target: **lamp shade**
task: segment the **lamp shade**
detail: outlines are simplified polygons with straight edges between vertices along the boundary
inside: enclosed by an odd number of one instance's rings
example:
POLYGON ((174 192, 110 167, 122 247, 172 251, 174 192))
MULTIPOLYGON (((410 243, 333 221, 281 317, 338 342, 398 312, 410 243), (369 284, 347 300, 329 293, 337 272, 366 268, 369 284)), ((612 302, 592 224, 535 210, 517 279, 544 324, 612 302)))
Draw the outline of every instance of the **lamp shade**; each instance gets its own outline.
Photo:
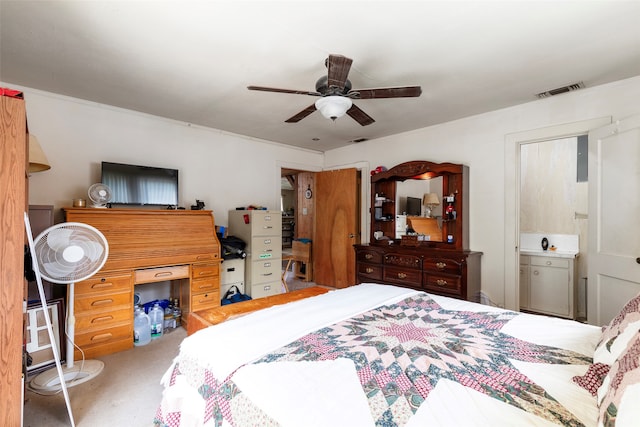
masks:
POLYGON ((33 135, 29 133, 29 159, 28 172, 31 173, 45 171, 51 168, 51 167, 47 158, 39 143, 38 139, 33 135))
POLYGON ((324 117, 335 121, 338 118, 342 117, 352 106, 352 100, 346 97, 334 95, 320 98, 315 102, 315 106, 321 113, 324 117))
POLYGON ((440 204, 439 201, 438 197, 436 193, 425 193, 423 197, 423 203, 422 201, 423 206, 436 206, 440 204))

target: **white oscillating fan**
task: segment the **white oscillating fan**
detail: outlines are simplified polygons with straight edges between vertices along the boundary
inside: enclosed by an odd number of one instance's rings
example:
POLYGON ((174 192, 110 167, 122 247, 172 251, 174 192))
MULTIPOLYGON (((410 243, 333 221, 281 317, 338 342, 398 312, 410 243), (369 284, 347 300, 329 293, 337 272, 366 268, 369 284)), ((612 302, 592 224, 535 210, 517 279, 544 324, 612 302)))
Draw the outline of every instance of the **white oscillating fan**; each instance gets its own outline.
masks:
POLYGON ((105 208, 112 199, 112 192, 110 188, 106 185, 102 183, 95 183, 89 187, 88 192, 88 196, 92 203, 92 207, 101 208, 105 208))
POLYGON ((47 306, 42 284, 42 277, 55 284, 68 284, 66 334, 67 338, 66 367, 62 368, 59 353, 56 347, 48 311, 43 309, 56 364, 56 370, 52 369, 39 374, 28 384, 32 390, 41 394, 54 394, 62 390, 64 394, 72 426, 74 424, 67 388, 87 381, 98 375, 104 367, 104 362, 97 360, 83 360, 74 366, 74 334, 75 328, 74 305, 74 283, 91 277, 104 266, 108 256, 108 242, 99 230, 87 224, 74 222, 61 223, 48 228, 38 235, 34 243, 27 214, 25 212, 25 223, 33 265, 41 301, 43 308, 47 306))

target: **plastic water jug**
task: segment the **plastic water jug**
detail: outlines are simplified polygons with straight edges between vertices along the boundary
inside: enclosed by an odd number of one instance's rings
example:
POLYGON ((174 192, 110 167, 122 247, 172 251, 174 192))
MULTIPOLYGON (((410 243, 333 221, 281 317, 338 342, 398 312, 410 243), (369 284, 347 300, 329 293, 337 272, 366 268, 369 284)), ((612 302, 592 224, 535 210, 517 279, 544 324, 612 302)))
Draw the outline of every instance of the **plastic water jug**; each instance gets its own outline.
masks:
POLYGON ((136 307, 134 321, 134 346, 142 346, 148 344, 151 340, 151 322, 149 316, 140 307, 136 307))
POLYGON ((164 315, 164 311, 157 302, 149 312, 151 324, 150 331, 151 329, 151 339, 155 339, 160 338, 163 334, 164 315))

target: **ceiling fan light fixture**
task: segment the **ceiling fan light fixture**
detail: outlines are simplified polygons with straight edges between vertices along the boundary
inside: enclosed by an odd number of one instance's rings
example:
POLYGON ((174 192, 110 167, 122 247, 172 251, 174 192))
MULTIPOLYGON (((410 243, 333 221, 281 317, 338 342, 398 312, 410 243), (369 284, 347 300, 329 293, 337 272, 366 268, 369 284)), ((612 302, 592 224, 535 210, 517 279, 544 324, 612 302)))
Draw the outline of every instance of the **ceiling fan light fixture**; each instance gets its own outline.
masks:
POLYGON ((342 117, 352 106, 352 100, 346 97, 334 95, 320 98, 315 102, 315 106, 325 118, 330 119, 334 121, 338 118, 342 117))

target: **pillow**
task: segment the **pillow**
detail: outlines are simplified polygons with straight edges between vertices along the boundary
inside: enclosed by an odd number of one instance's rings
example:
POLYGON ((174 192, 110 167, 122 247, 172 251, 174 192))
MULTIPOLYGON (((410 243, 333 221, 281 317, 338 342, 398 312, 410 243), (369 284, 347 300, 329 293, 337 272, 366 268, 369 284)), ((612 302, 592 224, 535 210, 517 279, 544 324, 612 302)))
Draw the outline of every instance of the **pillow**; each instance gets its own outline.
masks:
POLYGON ((629 341, 633 337, 640 326, 640 293, 625 305, 620 312, 604 329, 600 339, 595 349, 593 359, 593 363, 603 363, 611 366, 626 348, 629 341))
POLYGON ((602 386, 598 392, 599 402, 599 413, 598 426, 614 426, 618 427, 637 426, 640 419, 640 406, 638 402, 640 398, 640 332, 637 332, 618 359, 612 366, 604 381, 602 386))
POLYGON ((590 392, 594 396, 596 396, 598 391, 610 369, 610 366, 602 363, 595 363, 590 365, 586 373, 582 376, 574 376, 572 379, 576 384, 590 392))

